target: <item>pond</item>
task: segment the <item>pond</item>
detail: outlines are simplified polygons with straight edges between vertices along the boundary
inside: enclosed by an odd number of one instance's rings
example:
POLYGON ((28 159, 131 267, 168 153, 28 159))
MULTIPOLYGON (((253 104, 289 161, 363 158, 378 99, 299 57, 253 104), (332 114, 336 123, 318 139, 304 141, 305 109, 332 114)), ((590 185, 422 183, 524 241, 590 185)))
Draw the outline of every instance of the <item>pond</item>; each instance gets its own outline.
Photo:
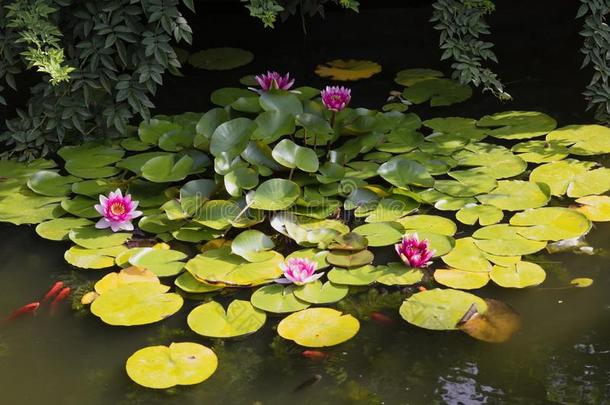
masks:
MULTIPOLYGON (((343 344, 309 353, 277 336, 276 327, 281 318, 269 317, 264 328, 248 337, 222 341, 200 337, 185 327, 186 315, 200 303, 189 299, 177 314, 157 324, 125 328, 108 326, 85 310, 73 310, 67 305, 58 306, 52 313, 47 306, 31 317, 24 317, 0 326, 0 387, 5 404, 223 404, 308 404, 442 404, 515 403, 548 404, 564 403, 603 404, 610 400, 610 278, 608 262, 610 224, 597 221, 586 239, 595 254, 539 253, 529 259, 543 266, 548 276, 542 286, 525 289, 505 289, 490 285, 474 293, 506 302, 521 314, 521 328, 509 341, 499 344, 484 343, 460 332, 423 330, 405 322, 397 312, 399 304, 389 287, 363 291, 341 307, 361 319, 358 335, 343 344), (196 341, 212 348, 219 358, 218 371, 202 384, 165 390, 148 390, 133 383, 125 374, 125 360, 143 346, 168 344, 174 341, 196 341), (571 278, 591 278, 595 282, 588 288, 567 288, 571 278)), ((325 82, 312 73, 316 64, 342 56, 376 60, 384 66, 381 75, 352 85, 353 105, 379 108, 394 85, 393 74, 406 67, 439 67, 436 41, 417 41, 417 33, 426 32, 426 38, 436 38, 425 23, 430 9, 416 2, 407 9, 378 8, 361 10, 362 24, 375 30, 349 30, 351 20, 342 14, 329 14, 325 22, 311 22, 305 44, 298 29, 267 32, 242 15, 231 16, 235 29, 223 30, 223 6, 202 7, 196 40, 206 41, 206 46, 232 45, 252 50, 256 56, 253 64, 227 74, 185 69, 186 78, 172 78, 160 91, 159 113, 170 114, 211 109, 209 94, 219 87, 236 85, 240 76, 273 68, 291 72, 300 85, 325 86, 325 82)), ((479 117, 505 110, 537 110, 551 115, 562 125, 594 122, 584 109, 581 93, 588 76, 578 72, 577 25, 572 21, 575 7, 542 0, 523 19, 521 32, 515 32, 511 17, 519 7, 497 2, 507 10, 493 21, 502 73, 515 100, 506 106, 488 96, 476 94, 471 100, 449 107, 431 108, 419 105, 411 109, 423 118, 455 116, 479 117), (519 50, 510 47, 520 42, 519 50)), ((1 314, 40 298, 57 279, 75 286, 100 277, 96 270, 74 270, 63 260, 68 244, 42 240, 31 227, 0 224, 0 256, 1 314)), ((397 259, 384 250, 375 259, 380 263, 397 259)), ((473 229, 461 225, 455 238, 469 235, 473 229)), ((607 157, 594 158, 608 167, 607 157)), ((231 299, 223 296, 217 300, 227 304, 231 299)), ((555 199, 551 205, 566 205, 555 199)))

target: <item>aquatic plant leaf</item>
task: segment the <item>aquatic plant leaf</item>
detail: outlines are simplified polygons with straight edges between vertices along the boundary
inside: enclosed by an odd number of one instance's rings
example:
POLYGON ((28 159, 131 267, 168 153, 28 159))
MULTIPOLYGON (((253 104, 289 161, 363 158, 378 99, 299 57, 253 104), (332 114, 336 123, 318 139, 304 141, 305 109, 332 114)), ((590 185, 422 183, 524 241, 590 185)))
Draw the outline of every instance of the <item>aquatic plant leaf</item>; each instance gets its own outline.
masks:
POLYGON ((57 197, 67 196, 71 191, 71 184, 81 179, 74 176, 63 176, 54 171, 46 170, 42 170, 33 174, 27 181, 27 186, 36 193, 44 196, 57 197))
POLYGON ((472 90, 470 86, 461 84, 453 80, 441 78, 432 78, 419 81, 404 90, 402 95, 406 99, 415 104, 421 104, 429 100, 432 107, 441 106, 446 106, 464 101, 472 96, 472 90))
POLYGON ((457 230, 456 224, 450 219, 435 215, 418 214, 420 215, 412 215, 406 216, 395 221, 399 223, 403 226, 407 233, 420 230, 435 233, 440 235, 453 236, 457 230))
POLYGON ((345 234, 337 236, 334 241, 330 244, 328 248, 332 250, 336 250, 359 251, 368 248, 368 240, 360 234, 354 232, 350 232, 345 234))
POLYGON ((518 175, 524 172, 527 167, 527 163, 522 159, 503 146, 486 143, 471 143, 461 150, 451 156, 458 161, 459 166, 469 166, 474 168, 477 172, 486 174, 497 179, 510 178, 518 175))
POLYGON ((402 237, 404 233, 404 229, 402 225, 396 222, 378 222, 362 225, 357 227, 352 231, 367 238, 370 247, 388 246, 397 243, 402 237))
POLYGON ((200 344, 188 342, 172 343, 168 346, 152 346, 141 349, 128 358, 125 366, 128 375, 133 381, 142 386, 155 389, 165 389, 180 385, 191 385, 200 383, 206 380, 215 372, 218 362, 217 358, 212 350, 200 344))
POLYGON ((451 252, 441 258, 448 265, 454 268, 466 271, 487 273, 491 271, 492 265, 481 250, 477 246, 474 239, 470 237, 466 237, 464 238, 456 239, 455 246, 451 252))
POLYGON ((291 258, 305 258, 316 262, 318 271, 330 267, 326 260, 328 254, 328 250, 322 250, 311 248, 294 251, 286 257, 287 260, 291 258))
POLYGON ((192 274, 188 272, 184 272, 178 276, 174 282, 175 286, 181 290, 185 292, 195 294, 199 294, 217 291, 223 289, 223 286, 214 285, 203 282, 195 278, 192 274))
POLYGON ((441 135, 451 135, 455 137, 463 139, 467 141, 474 142, 483 140, 487 136, 485 130, 476 126, 477 121, 471 118, 455 117, 448 117, 442 118, 440 117, 424 121, 423 125, 433 130, 433 134, 427 137, 428 140, 433 141, 441 135))
POLYGON ((254 307, 267 312, 276 313, 287 313, 299 311, 308 308, 310 304, 297 298, 294 294, 294 287, 292 286, 285 287, 279 284, 271 284, 258 289, 251 295, 251 302, 254 307))
POLYGON ((417 284, 423 280, 424 274, 421 269, 411 268, 402 263, 388 263, 387 265, 377 266, 377 270, 382 271, 376 280, 378 283, 390 286, 399 285, 401 286, 417 284))
POLYGON ((4 159, 0 161, 0 198, 18 191, 22 186, 26 184, 31 175, 41 170, 54 168, 56 166, 55 162, 48 160, 38 159, 26 163, 13 160, 4 159))
POLYGON ((487 342, 494 343, 501 343, 509 340, 512 336, 521 327, 521 320, 519 314, 511 307, 503 302, 491 299, 485 299, 487 306, 487 311, 483 314, 476 312, 464 322, 460 323, 459 329, 476 339, 487 342))
POLYGON ((303 147, 295 143, 288 139, 283 139, 273 148, 272 155, 275 160, 284 166, 291 168, 297 168, 305 172, 314 173, 319 169, 319 162, 318 157, 313 149, 303 147))
POLYGON ((181 273, 185 265, 182 261, 187 255, 179 251, 168 249, 142 248, 129 257, 129 263, 135 266, 148 269, 157 276, 164 277, 174 276, 181 273))
POLYGON ((92 199, 78 195, 71 199, 65 199, 61 201, 61 205, 62 209, 71 214, 78 217, 85 218, 99 218, 100 214, 94 208, 95 204, 98 204, 98 201, 92 199))
POLYGON ((253 121, 247 118, 239 117, 223 123, 218 126, 213 133, 210 140, 210 145, 209 147, 211 155, 218 156, 222 153, 226 153, 228 160, 240 155, 248 145, 252 133, 255 127, 253 121))
POLYGON ((67 250, 64 255, 64 259, 70 264, 78 268, 91 269, 102 269, 115 266, 115 257, 128 250, 125 246, 120 245, 105 248, 95 249, 88 249, 78 246, 74 246, 67 250))
POLYGON ((195 52, 189 56, 188 61, 194 67, 207 70, 228 70, 249 64, 254 58, 254 54, 251 52, 240 48, 224 47, 220 47, 216 48, 211 48, 195 52))
POLYGON ((610 190, 610 168, 601 168, 592 170, 578 175, 573 178, 571 183, 567 186, 567 195, 572 198, 576 198, 591 195, 596 195, 603 194, 610 190))
POLYGON ((527 162, 534 163, 546 163, 555 161, 559 161, 569 156, 569 151, 562 141, 528 141, 516 144, 511 149, 519 157, 527 162))
POLYGON ((250 206, 255 209, 268 210, 272 211, 283 210, 291 206, 300 196, 300 189, 297 184, 289 180, 276 178, 268 180, 260 184, 256 190, 250 206))
POLYGON ((231 200, 209 200, 197 211, 193 220, 195 222, 202 225, 216 230, 220 230, 228 228, 240 212, 240 208, 236 202, 231 200))
POLYGON ((327 273, 328 280, 335 284, 343 285, 362 286, 369 285, 376 281, 378 277, 382 275, 383 268, 370 265, 365 265, 365 266, 347 269, 343 268, 335 267, 327 273))
POLYGON ((122 245, 132 237, 132 233, 128 232, 113 232, 109 229, 98 229, 93 226, 86 227, 78 227, 71 230, 68 235, 70 240, 71 240, 78 245, 87 249, 96 249, 105 248, 122 245))
POLYGON ((531 209, 515 214, 510 220, 511 225, 523 227, 517 231, 520 235, 532 240, 553 241, 576 238, 588 233, 592 225, 586 216, 572 209, 559 207, 542 207, 544 208, 531 209))
POLYGON ((546 183, 550 188, 552 195, 557 196, 564 195, 570 185, 576 177, 585 173, 595 165, 593 162, 586 162, 573 159, 566 159, 561 161, 553 162, 541 165, 533 169, 529 178, 532 182, 546 183))
POLYGON ((396 128, 383 136, 382 141, 375 146, 376 149, 383 152, 396 153, 405 153, 413 150, 419 146, 424 140, 423 135, 415 130, 408 127, 401 126, 396 128))
POLYGON ((120 143, 120 147, 128 151, 137 152, 142 152, 151 149, 154 145, 147 144, 136 138, 124 138, 120 143))
POLYGON ((116 175, 120 171, 115 167, 109 166, 121 160, 125 153, 124 149, 91 143, 86 143, 78 146, 65 146, 59 149, 57 154, 65 160, 65 170, 72 175, 87 179, 93 179, 109 177, 116 175))
POLYGON ((292 340, 299 345, 307 347, 324 347, 337 345, 350 339, 356 335, 360 327, 358 320, 351 315, 343 314, 339 311, 329 308, 309 308, 290 315, 283 319, 278 325, 277 331, 280 336, 288 340, 292 340))
POLYGON ((60 203, 65 197, 51 197, 38 195, 28 189, 22 189, 17 192, 9 194, 0 200, 0 221, 7 222, 17 225, 28 224, 37 224, 52 219, 58 218, 66 212, 61 208, 60 203))
POLYGON ((398 72, 397 73, 394 79, 395 83, 405 86, 410 86, 420 81, 426 80, 428 79, 439 78, 444 76, 442 72, 436 70, 424 68, 414 68, 410 69, 405 69, 398 72))
POLYGON ((467 206, 459 210, 456 214, 456 219, 467 225, 473 225, 478 222, 481 226, 485 226, 495 224, 499 222, 503 219, 504 215, 503 211, 495 206, 482 204, 483 205, 478 205, 467 206))
POLYGON ((107 324, 121 326, 133 326, 154 323, 163 320, 177 312, 183 305, 183 298, 174 293, 166 293, 167 286, 154 283, 132 283, 121 285, 100 295, 91 305, 91 312, 107 324))
POLYGON ((381 72, 382 68, 378 63, 369 60, 343 59, 335 59, 323 64, 318 65, 315 70, 315 72, 318 76, 331 78, 332 80, 343 81, 354 81, 368 78, 377 73, 381 72))
POLYGON ((144 178, 155 183, 163 183, 181 181, 189 175, 204 171, 211 163, 210 159, 203 152, 192 150, 189 153, 167 154, 149 158, 141 167, 141 173, 144 178))
POLYGON ((580 205, 576 210, 583 214, 592 221, 597 222, 605 222, 610 221, 610 196, 588 196, 579 198, 575 201, 580 205))
POLYGON ((433 289, 415 293, 404 301, 399 310, 400 315, 408 322, 416 326, 433 330, 456 330, 460 321, 473 305, 479 313, 485 313, 488 307, 485 301, 475 295, 461 291, 452 289, 433 289))
POLYGON ((184 221, 175 220, 170 220, 166 213, 160 214, 147 215, 141 218, 138 224, 138 226, 142 231, 154 234, 161 234, 166 232, 170 232, 180 228, 184 223, 184 221))
MULTIPOLYGON (((394 194, 390 197, 382 198, 373 210, 366 212, 367 217, 365 221, 369 223, 384 222, 395 221, 404 216, 418 209, 421 204, 410 197, 394 194)), ((362 216, 361 210, 357 209, 355 213, 357 217, 362 216)))
POLYGON ((575 278, 571 280, 570 279, 570 284, 578 288, 584 288, 589 287, 594 284, 594 280, 590 278, 575 278))
POLYGON ((497 224, 480 228, 473 233, 474 242, 478 248, 487 253, 499 256, 515 256, 531 254, 538 252, 546 247, 547 241, 542 241, 530 240, 520 235, 522 228, 513 226, 506 224, 497 224))
POLYGON ((328 304, 337 302, 346 297, 349 292, 349 287, 347 286, 335 284, 329 281, 323 283, 319 280, 299 286, 294 289, 294 295, 301 300, 313 304, 328 304))
MULTIPOLYGON (((420 229, 416 232, 420 240, 427 240, 431 249, 435 251, 433 257, 437 257, 446 255, 454 248, 455 244, 455 240, 453 237, 423 230, 420 229)), ((406 230, 405 233, 409 234, 411 230, 406 230)))
POLYGON ((374 255, 371 251, 367 250, 353 251, 341 250, 336 251, 330 251, 326 257, 326 261, 332 265, 347 268, 358 267, 372 263, 374 259, 374 255))
POLYGON ((232 300, 226 311, 220 303, 212 301, 203 304, 193 309, 189 314, 187 318, 187 322, 192 331, 200 335, 213 338, 229 338, 251 334, 257 331, 265 324, 266 318, 265 312, 254 308, 250 302, 241 300, 232 300))
POLYGON ((483 117, 477 122, 477 127, 488 128, 487 134, 499 139, 528 139, 544 135, 556 128, 557 122, 551 117, 543 113, 532 111, 506 111, 483 117))
POLYGON ((546 273, 543 268, 537 264, 529 262, 521 261, 509 267, 506 267, 495 265, 490 273, 491 280, 502 287, 509 288, 523 288, 535 286, 543 283, 546 277, 546 273))
POLYGON ((257 230, 246 230, 236 236, 231 245, 232 253, 238 255, 251 262, 257 262, 269 260, 276 254, 270 251, 275 245, 269 236, 257 230))
POLYGON ((482 288, 489 282, 490 278, 488 272, 474 272, 449 268, 451 269, 436 269, 434 273, 434 278, 436 282, 445 286, 455 289, 468 290, 482 288))
POLYGON ((92 225, 92 222, 84 218, 62 218, 52 219, 48 221, 42 222, 36 226, 36 233, 43 238, 56 241, 67 240, 69 232, 73 229, 92 225))
POLYGON ((430 174, 423 165, 413 160, 398 156, 381 165, 378 170, 379 175, 391 184, 397 187, 406 188, 410 185, 413 185, 423 187, 430 187, 434 185, 434 180, 430 174))
MULTIPOLYGON (((94 288, 96 293, 100 295, 106 292, 122 285, 134 283, 155 283, 160 285, 160 281, 158 277, 148 270, 134 266, 123 269, 119 272, 113 272, 109 273, 95 283, 94 288)), ((165 285, 166 289, 165 292, 169 291, 170 287, 165 285)))
POLYGON ((498 187, 489 193, 476 196, 477 201, 485 205, 492 205, 499 209, 507 211, 518 211, 533 208, 541 207, 547 204, 551 196, 551 192, 549 188, 545 183, 528 181, 514 180, 502 180, 498 182, 498 187))
POLYGON ((558 141, 565 145, 569 145, 569 153, 573 155, 589 156, 610 153, 610 128, 600 125, 569 125, 555 130, 549 133, 546 138, 547 141, 558 141))
POLYGON ((173 136, 177 135, 182 128, 180 125, 166 120, 154 119, 154 118, 147 121, 142 121, 138 128, 138 136, 143 143, 151 145, 158 145, 161 137, 166 135, 173 136))
POLYGON ((449 172, 448 175, 455 178, 457 180, 436 180, 433 187, 440 192, 455 197, 472 197, 490 192, 496 188, 498 184, 495 178, 483 173, 472 171, 458 171, 454 172, 449 172))

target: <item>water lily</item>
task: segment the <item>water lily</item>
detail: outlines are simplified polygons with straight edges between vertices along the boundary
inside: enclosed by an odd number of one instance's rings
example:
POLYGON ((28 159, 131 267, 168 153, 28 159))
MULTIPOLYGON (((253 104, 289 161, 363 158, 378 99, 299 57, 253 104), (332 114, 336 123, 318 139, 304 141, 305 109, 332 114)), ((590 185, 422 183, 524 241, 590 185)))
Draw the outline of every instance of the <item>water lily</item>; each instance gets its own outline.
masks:
POLYGON ((95 208, 103 217, 96 223, 95 227, 99 229, 110 228, 115 232, 122 230, 130 231, 134 229, 133 225, 131 221, 136 218, 142 215, 142 211, 137 211, 138 201, 133 201, 130 194, 123 196, 120 189, 109 193, 108 197, 101 195, 99 197, 100 204, 96 204, 95 208))
POLYGON ((327 109, 334 112, 338 112, 346 108, 349 103, 351 99, 351 89, 341 86, 328 86, 323 90, 321 92, 322 102, 327 109))
POLYGON ((297 285, 301 285, 312 282, 320 278, 323 274, 322 272, 318 273, 315 273, 317 267, 317 263, 311 260, 304 258, 292 258, 281 264, 280 266, 284 274, 283 278, 276 279, 275 281, 281 284, 288 284, 293 283, 297 285))
POLYGON ((411 267, 420 268, 426 267, 432 263, 431 259, 435 253, 434 249, 430 249, 428 240, 419 240, 418 236, 415 232, 414 234, 408 234, 403 236, 401 243, 395 244, 395 250, 405 264, 411 267))
POLYGON ((290 78, 290 73, 287 73, 283 76, 279 73, 275 71, 268 71, 267 73, 255 76, 255 79, 258 83, 263 91, 268 91, 272 89, 289 90, 293 85, 295 80, 290 78))

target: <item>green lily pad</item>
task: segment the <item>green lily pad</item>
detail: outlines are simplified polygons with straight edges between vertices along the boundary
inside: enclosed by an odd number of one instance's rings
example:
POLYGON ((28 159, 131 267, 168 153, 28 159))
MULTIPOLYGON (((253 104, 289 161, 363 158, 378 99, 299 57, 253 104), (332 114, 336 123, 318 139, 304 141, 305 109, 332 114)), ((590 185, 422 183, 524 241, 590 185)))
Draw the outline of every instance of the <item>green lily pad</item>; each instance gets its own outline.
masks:
POLYGON ((122 245, 130 239, 132 235, 131 233, 123 232, 113 232, 109 229, 97 229, 92 226, 87 227, 83 227, 72 229, 68 235, 71 240, 78 245, 87 249, 96 249, 105 248, 122 245))
POLYGON ((524 172, 527 167, 527 163, 522 159, 503 146, 486 143, 474 143, 468 145, 462 150, 455 153, 451 156, 457 160, 458 164, 462 166, 468 166, 476 168, 476 171, 498 179, 508 178, 516 176, 524 172))
POLYGON ((326 261, 332 265, 342 267, 349 268, 354 267, 358 267, 372 263, 374 259, 374 255, 370 250, 352 251, 341 250, 337 251, 330 251, 326 257, 326 261))
POLYGON ((578 288, 585 288, 590 286, 594 284, 594 280, 590 278, 575 278, 571 280, 570 279, 570 284, 578 288))
POLYGON ((328 280, 335 284, 342 285, 362 286, 369 285, 376 281, 379 276, 383 274, 383 269, 381 268, 370 265, 365 265, 365 266, 348 269, 335 267, 327 273, 328 280))
POLYGON ((278 314, 294 312, 308 308, 310 304, 297 298, 294 294, 294 287, 292 286, 285 287, 278 284, 271 284, 258 289, 251 295, 251 302, 254 307, 264 311, 278 314))
POLYGON ((475 238, 474 242, 478 248, 487 253, 499 256, 515 256, 531 254, 535 253, 545 248, 547 244, 546 241, 538 241, 527 239, 520 235, 522 228, 513 226, 506 224, 497 224, 480 228, 471 235, 475 238))
POLYGON ((98 201, 85 197, 78 195, 71 199, 65 199, 61 201, 61 207, 67 212, 75 216, 83 218, 98 218, 101 216, 94 207, 98 202, 98 201))
MULTIPOLYGON (((157 145, 162 137, 167 135, 172 136, 177 136, 182 127, 175 123, 169 121, 156 119, 149 119, 151 120, 141 122, 138 128, 138 134, 140 139, 144 144, 157 145)), ((191 139, 191 145, 192 143, 192 137, 191 139)))
POLYGON ((550 199, 551 193, 549 188, 545 183, 515 180, 503 180, 498 182, 498 187, 491 192, 487 194, 476 196, 477 200, 483 204, 487 205, 491 205, 502 210, 511 211, 518 211, 530 208, 537 208, 546 205, 550 199))
POLYGON ((446 106, 464 101, 472 96, 472 89, 467 85, 463 85, 453 80, 441 78, 433 78, 419 81, 418 81, 403 91, 403 97, 415 104, 421 104, 429 100, 432 107, 441 106, 446 106))
POLYGON ((523 288, 535 286, 543 283, 546 277, 546 274, 543 268, 534 263, 526 262, 521 261, 509 267, 498 266, 494 266, 490 274, 491 280, 502 287, 509 288, 523 288))
POLYGON ((457 239, 456 240, 455 246, 451 252, 441 258, 448 265, 457 269, 473 272, 481 272, 486 273, 491 271, 492 265, 481 250, 477 246, 474 239, 470 237, 463 238, 457 239))
MULTIPOLYGON (((415 211, 419 208, 420 203, 409 197, 393 194, 392 197, 382 198, 373 210, 366 212, 367 217, 366 222, 370 223, 396 221, 401 217, 415 211)), ((355 213, 356 216, 361 216, 359 210, 358 208, 355 213)))
POLYGON ((64 259, 70 264, 78 268, 91 269, 103 269, 113 267, 115 266, 115 258, 122 253, 128 250, 126 246, 121 245, 104 248, 96 249, 88 249, 78 246, 74 246, 67 250, 64 255, 64 259))
POLYGON ((275 245, 272 240, 265 234, 257 230, 246 230, 237 235, 231 245, 232 253, 238 255, 251 262, 259 262, 268 260, 274 256, 274 252, 269 251, 275 247, 275 245))
POLYGON ((191 385, 203 382, 215 372, 218 362, 216 355, 207 347, 196 343, 186 342, 173 343, 168 346, 151 346, 139 350, 129 357, 126 364, 127 374, 133 381, 142 386, 155 389, 165 389, 180 385, 191 385))
POLYGON ((535 182, 539 182, 547 184, 550 188, 552 195, 559 196, 566 194, 567 190, 577 177, 584 174, 595 165, 593 162, 586 162, 573 159, 565 159, 565 160, 544 164, 537 167, 530 173, 530 181, 535 182))
POLYGON ((349 287, 335 284, 329 281, 324 283, 318 280, 299 286, 294 289, 294 295, 301 300, 313 304, 328 304, 337 302, 344 298, 349 292, 349 287))
POLYGON ((410 185, 425 187, 430 187, 434 184, 434 180, 430 174, 423 165, 413 160, 404 158, 399 156, 394 158, 380 166, 378 170, 379 175, 391 184, 397 187, 406 188, 410 185))
POLYGON ((565 239, 570 239, 579 237, 588 233, 591 228, 592 224, 583 214, 571 209, 559 207, 544 207, 530 210, 515 214, 510 220, 511 225, 523 227, 517 231, 520 235, 532 240, 549 241, 557 241, 565 239))
POLYGON ((467 206, 459 210, 456 214, 456 218, 461 222, 468 225, 473 225, 478 222, 481 226, 485 226, 495 224, 499 222, 503 219, 504 215, 502 210, 492 205, 486 205, 477 205, 467 206))
POLYGON ((474 272, 456 269, 437 269, 434 273, 434 278, 436 282, 445 286, 455 289, 469 290, 481 288, 488 284, 490 278, 488 272, 474 272))
POLYGON ((154 234, 159 234, 173 231, 180 228, 184 222, 182 221, 178 221, 170 220, 164 212, 163 214, 159 214, 147 215, 141 218, 138 224, 139 227, 142 231, 154 234))
POLYGON ((43 222, 36 226, 36 233, 43 238, 56 241, 66 240, 70 231, 73 229, 92 225, 92 222, 83 218, 59 218, 43 222))
MULTIPOLYGON (((415 232, 420 240, 428 240, 430 248, 434 250, 434 257, 443 256, 447 254, 453 249, 455 245, 455 241, 453 237, 445 235, 438 234, 433 232, 425 231, 420 229, 415 232)), ((405 232, 410 234, 410 230, 406 230, 405 232)))
POLYGON ((600 125, 570 125, 555 130, 549 133, 546 138, 547 141, 560 141, 564 145, 569 145, 569 153, 575 155, 589 156, 610 153, 610 128, 600 125))
POLYGON ((188 272, 184 272, 176 278, 175 283, 174 281, 175 286, 188 293, 199 294, 211 292, 220 290, 224 287, 221 286, 209 284, 202 282, 195 278, 188 272))
POLYGON ((502 139, 528 139, 544 135, 556 128, 557 122, 551 117, 543 113, 531 111, 508 111, 494 114, 490 116, 483 116, 477 123, 477 127, 488 128, 487 134, 502 139))
POLYGON ((167 293, 168 287, 163 285, 152 283, 141 283, 123 284, 100 295, 91 305, 91 312, 107 324, 123 326, 131 326, 148 324, 160 321, 176 313, 183 305, 182 297, 174 293, 167 293))
POLYGON ((18 191, 22 186, 26 184, 29 177, 40 170, 56 168, 56 165, 54 161, 40 159, 31 161, 27 163, 4 159, 0 161, 0 184, 0 198, 9 195, 18 191))
POLYGON ((434 188, 441 193, 449 195, 453 197, 472 197, 490 192, 497 187, 497 183, 496 179, 483 173, 470 171, 458 171, 454 172, 448 172, 449 176, 453 177, 457 180, 437 180, 434 184, 434 188))
POLYGON ((360 326, 358 320, 352 316, 343 314, 339 311, 329 308, 313 308, 306 309, 290 315, 283 319, 278 325, 278 334, 285 339, 292 340, 299 345, 307 347, 324 347, 337 345, 350 339, 356 335, 360 326))
POLYGON ((256 190, 250 206, 255 209, 268 210, 272 211, 279 210, 283 210, 291 206, 299 197, 300 193, 300 189, 298 185, 290 180, 280 179, 270 179, 260 184, 256 190))
POLYGON ((226 311, 220 303, 213 301, 208 302, 201 305, 192 310, 189 314, 187 320, 189 327, 196 333, 203 336, 215 338, 228 338, 252 334, 258 330, 265 324, 266 318, 265 312, 254 308, 250 302, 241 300, 233 300, 229 305, 226 311))
POLYGON ((577 198, 585 196, 603 194, 610 190, 610 168, 600 168, 594 170, 588 171, 573 178, 567 189, 567 195, 573 198, 577 198))
POLYGON ((415 149, 424 141, 423 135, 415 130, 408 127, 401 126, 384 135, 382 140, 375 148, 380 151, 394 153, 405 153, 415 149))
POLYGON ((318 271, 330 267, 326 260, 327 254, 328 256, 328 251, 311 248, 294 251, 286 257, 286 260, 293 258, 305 258, 316 262, 318 271))
POLYGON ((442 235, 453 236, 457 230, 456 224, 450 219, 439 216, 421 214, 423 215, 412 215, 401 218, 395 221, 402 225, 407 233, 410 230, 419 230, 431 232, 442 235))
POLYGON ((115 167, 109 166, 121 160, 125 153, 124 149, 89 143, 77 146, 65 146, 59 149, 58 153, 65 161, 65 170, 72 175, 86 179, 93 179, 109 177, 116 175, 120 171, 115 167))
POLYGON ((605 222, 610 221, 610 196, 590 196, 577 199, 576 202, 582 205, 575 209, 583 214, 592 221, 599 222, 605 222))
POLYGON ((318 157, 314 150, 300 146, 288 139, 283 139, 273 148, 272 155, 275 160, 284 166, 290 168, 297 168, 305 172, 313 173, 317 171, 319 167, 319 162, 318 157))
POLYGON ((404 229, 402 225, 396 222, 380 222, 376 223, 366 224, 357 227, 352 231, 366 237, 369 242, 369 246, 374 247, 386 246, 394 244, 401 240, 404 233, 404 229))
POLYGON ((422 270, 408 267, 402 263, 389 263, 384 266, 379 266, 376 268, 382 272, 376 280, 379 283, 390 286, 399 285, 411 285, 416 284, 422 281, 424 274, 422 270))
POLYGON ((214 181, 207 179, 199 179, 197 180, 192 180, 184 184, 180 189, 180 204, 183 211, 189 216, 194 216, 198 210, 216 191, 218 186, 214 181))
POLYGON ((218 48, 211 48, 192 53, 187 61, 194 67, 209 70, 228 70, 233 69, 248 64, 255 58, 252 52, 238 48, 226 47, 220 47, 218 48))
POLYGON ((65 197, 55 197, 41 196, 34 193, 28 189, 23 189, 17 192, 9 194, 0 200, 0 221, 12 223, 16 225, 29 224, 37 224, 52 219, 58 218, 65 213, 59 204, 65 197))
POLYGON ((230 200, 208 200, 196 214, 196 216, 192 219, 197 223, 216 230, 220 230, 228 228, 238 215, 240 211, 238 204, 234 201, 230 200))
POLYGON ((527 141, 515 145, 510 149, 514 152, 519 154, 516 155, 527 162, 534 163, 545 163, 557 161, 564 159, 569 155, 569 149, 563 144, 566 142, 560 141, 527 141))
POLYGON ((198 151, 190 151, 189 153, 169 154, 153 157, 145 162, 141 167, 141 172, 143 177, 151 182, 158 183, 181 181, 189 175, 203 171, 211 162, 208 156, 198 151))
POLYGON ((361 235, 354 232, 349 232, 349 233, 337 236, 333 242, 333 243, 329 245, 329 249, 334 250, 359 251, 368 248, 368 240, 361 235))
POLYGON ((68 195, 71 191, 71 184, 81 179, 77 177, 71 176, 63 176, 54 171, 43 170, 37 172, 30 177, 27 183, 28 187, 37 194, 54 197, 59 197, 68 195))
POLYGON ((410 86, 416 83, 421 81, 430 79, 443 77, 443 73, 439 71, 431 69, 423 68, 414 68, 410 69, 405 69, 398 72, 395 77, 394 81, 398 84, 406 86, 410 86))
POLYGON ((485 130, 476 126, 477 121, 471 118, 455 117, 440 118, 440 117, 424 121, 423 125, 433 130, 433 134, 426 139, 433 141, 439 134, 449 135, 469 141, 480 141, 487 136, 485 130))
POLYGON ((485 313, 487 309, 487 305, 484 300, 472 294, 457 290, 449 289, 432 289, 414 294, 403 302, 399 310, 401 316, 408 322, 419 327, 434 330, 456 330, 458 324, 464 316, 471 308, 474 305, 478 313, 485 313))
POLYGON ((147 269, 159 277, 163 277, 174 276, 182 272, 185 265, 186 264, 180 260, 186 259, 187 255, 181 252, 175 250, 165 249, 144 248, 129 257, 129 263, 135 266, 147 269))
POLYGON ((218 156, 222 153, 226 154, 229 159, 237 156, 245 150, 250 140, 250 137, 255 127, 253 121, 247 118, 241 117, 222 123, 216 128, 211 137, 210 144, 210 151, 214 156, 218 156))

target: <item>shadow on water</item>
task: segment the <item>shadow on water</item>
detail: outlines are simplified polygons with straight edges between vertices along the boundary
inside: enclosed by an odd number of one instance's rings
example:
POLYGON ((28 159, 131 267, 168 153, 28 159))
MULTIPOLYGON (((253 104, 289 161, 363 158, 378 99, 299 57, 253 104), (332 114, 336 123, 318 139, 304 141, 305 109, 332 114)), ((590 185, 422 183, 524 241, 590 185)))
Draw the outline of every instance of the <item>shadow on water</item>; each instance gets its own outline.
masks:
MULTIPOLYGON (((9 405, 50 404, 255 404, 450 404, 503 403, 552 404, 597 404, 610 403, 610 280, 607 257, 560 254, 546 257, 547 280, 543 287, 564 286, 572 277, 593 277, 596 283, 588 289, 532 289, 517 291, 487 288, 480 295, 507 301, 523 315, 523 329, 510 341, 499 346, 478 342, 459 332, 431 332, 413 327, 399 319, 396 309, 384 312, 396 321, 381 324, 365 321, 358 336, 337 348, 327 350, 328 356, 321 360, 303 358, 299 349, 275 337, 275 319, 258 333, 240 341, 217 342, 195 336, 185 329, 184 317, 197 302, 187 302, 181 313, 158 325, 130 328, 108 327, 92 316, 65 308, 52 315, 43 307, 35 317, 28 317, 0 327, 0 403, 9 405), (126 357, 143 346, 192 339, 213 347, 220 357, 219 369, 207 382, 193 387, 159 391, 145 390, 130 382, 123 369, 126 357)), ((226 45, 248 48, 257 55, 253 64, 232 72, 206 72, 185 68, 186 78, 169 78, 157 97, 160 114, 206 110, 211 90, 237 84, 238 77, 272 68, 292 72, 300 84, 323 86, 326 82, 312 74, 315 64, 338 57, 368 58, 380 62, 385 70, 374 78, 353 84, 354 105, 379 108, 393 84, 393 73, 405 67, 440 67, 436 36, 427 22, 431 8, 421 2, 406 8, 364 8, 359 16, 329 12, 325 21, 315 19, 308 24, 309 35, 304 40, 298 24, 281 25, 276 31, 264 30, 240 8, 238 14, 226 18, 222 8, 202 4, 194 38, 199 47, 226 45)), ((592 122, 580 93, 587 82, 587 73, 578 71, 580 63, 578 25, 573 20, 578 3, 546 0, 535 3, 497 1, 498 11, 491 21, 501 64, 498 70, 516 101, 503 105, 488 95, 477 95, 466 103, 446 108, 413 110, 423 117, 459 115, 476 117, 505 109, 543 110, 562 124, 592 122)), ((0 266, 0 314, 39 298, 56 279, 97 279, 100 273, 72 272, 62 258, 65 246, 39 239, 32 228, 1 225, 0 266)), ((610 251, 609 226, 600 225, 587 237, 592 246, 610 251)))

